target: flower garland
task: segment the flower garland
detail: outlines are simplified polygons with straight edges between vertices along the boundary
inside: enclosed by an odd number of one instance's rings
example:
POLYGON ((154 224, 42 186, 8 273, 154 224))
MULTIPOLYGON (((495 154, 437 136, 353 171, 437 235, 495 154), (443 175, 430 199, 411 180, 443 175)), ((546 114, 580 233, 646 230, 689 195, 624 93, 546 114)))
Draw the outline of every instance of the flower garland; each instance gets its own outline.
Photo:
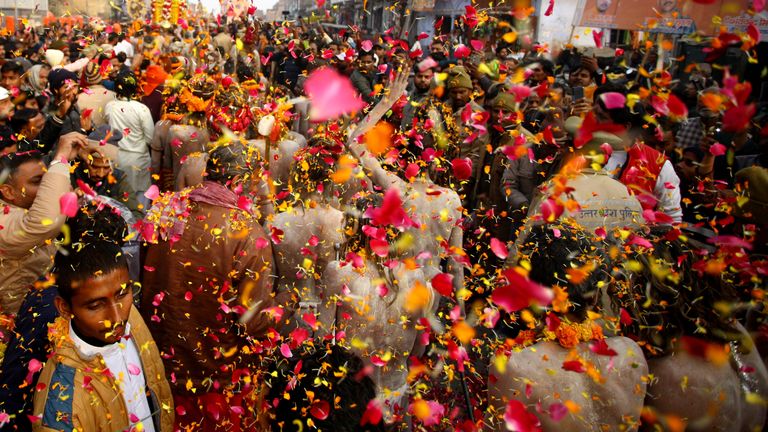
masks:
POLYGON ((549 314, 547 318, 548 325, 542 331, 543 340, 556 341, 564 348, 569 349, 576 347, 580 342, 588 342, 594 340, 600 340, 604 339, 604 335, 600 326, 590 319, 584 321, 579 323, 573 323, 561 320, 553 314, 549 314))

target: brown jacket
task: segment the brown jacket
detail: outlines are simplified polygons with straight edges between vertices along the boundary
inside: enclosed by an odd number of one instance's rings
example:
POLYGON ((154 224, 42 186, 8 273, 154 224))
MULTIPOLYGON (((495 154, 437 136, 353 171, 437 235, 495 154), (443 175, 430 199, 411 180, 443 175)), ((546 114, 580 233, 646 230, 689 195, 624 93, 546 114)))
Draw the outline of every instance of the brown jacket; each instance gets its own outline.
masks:
MULTIPOLYGON (((32 424, 35 432, 51 432, 61 430, 73 430, 95 432, 110 432, 126 430, 130 425, 128 411, 115 379, 105 372, 106 365, 100 355, 86 360, 80 356, 69 335, 69 321, 59 317, 53 327, 51 335, 55 346, 52 356, 46 363, 38 381, 34 402, 34 414, 42 419, 32 424)), ((174 415, 173 401, 163 365, 157 348, 137 309, 132 308, 129 319, 132 337, 138 348, 146 383, 155 413, 152 420, 157 432, 173 431, 174 415)))
POLYGON ((71 190, 68 164, 57 164, 49 168, 43 178, 38 190, 37 196, 29 211, 0 201, 0 312, 8 314, 17 313, 28 288, 48 271, 52 264, 56 249, 54 241, 66 219, 60 210, 60 197, 71 190))
POLYGON ((168 372, 175 374, 174 393, 191 395, 194 388, 198 393, 208 391, 213 381, 219 381, 223 388, 235 381, 243 369, 254 370, 257 360, 252 352, 254 348, 250 339, 258 341, 263 338, 270 323, 266 315, 260 311, 272 305, 272 251, 270 243, 256 219, 244 211, 190 200, 189 215, 184 223, 183 232, 176 242, 161 241, 148 247, 143 284, 142 309, 164 358, 168 372), (239 323, 242 313, 247 323, 239 323))

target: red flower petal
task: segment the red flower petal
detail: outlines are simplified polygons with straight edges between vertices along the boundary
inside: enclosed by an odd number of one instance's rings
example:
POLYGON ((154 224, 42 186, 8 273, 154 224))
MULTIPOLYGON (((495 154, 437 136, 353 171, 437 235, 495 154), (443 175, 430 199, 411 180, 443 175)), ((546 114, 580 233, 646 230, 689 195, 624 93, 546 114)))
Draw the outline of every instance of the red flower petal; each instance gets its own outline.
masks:
POLYGON ((440 273, 433 277, 431 281, 432 288, 436 290, 440 294, 446 297, 452 297, 453 293, 453 275, 446 273, 440 273))
POLYGON ((551 290, 530 280, 523 274, 521 269, 514 268, 504 270, 502 273, 507 284, 495 288, 491 296, 491 300, 501 308, 509 312, 515 312, 528 307, 532 304, 537 304, 543 306, 550 304, 553 298, 553 294, 551 290))
POLYGON ((379 257, 386 257, 389 252, 389 243, 385 240, 371 239, 369 243, 372 251, 379 257))
POLYGON ((603 46, 602 40, 604 32, 603 31, 599 31, 593 30, 592 33, 596 48, 602 48, 603 46))
POLYGON ((554 4, 554 0, 549 0, 549 4, 544 14, 546 16, 551 16, 553 12, 554 4))
POLYGON ((556 221, 560 217, 564 211, 564 207, 555 200, 551 198, 549 198, 543 202, 541 206, 541 213, 545 221, 549 223, 556 221))
POLYGON ((522 402, 512 399, 507 404, 504 415, 504 419, 507 430, 522 432, 536 432, 542 430, 540 422, 536 415, 528 411, 524 404, 522 402))
POLYGON ((465 45, 464 44, 460 44, 455 48, 454 53, 454 57, 458 59, 461 59, 467 57, 471 54, 471 49, 465 45))
POLYGON ((482 51, 484 49, 485 43, 481 40, 474 40, 474 39, 470 41, 470 44, 474 50, 478 51, 482 51))
POLYGON ((670 114, 678 118, 683 118, 687 117, 688 113, 688 109, 686 105, 676 96, 674 94, 670 94, 667 103, 669 110, 670 114))
POLYGON ((589 344, 589 349, 596 354, 604 356, 610 356, 612 357, 617 355, 617 352, 610 347, 604 339, 601 339, 594 341, 589 344))
POLYGON ((382 419, 383 415, 382 410, 380 406, 380 402, 376 399, 373 399, 368 402, 365 412, 364 412, 359 425, 363 426, 367 424, 376 425, 380 423, 382 419))
POLYGON ((467 158, 456 158, 451 162, 453 173, 455 178, 460 181, 470 179, 472 172, 472 163, 471 159, 467 158))
POLYGON ((312 403, 310 410, 310 414, 319 420, 325 420, 329 415, 330 410, 330 406, 328 402, 324 400, 317 400, 312 403))
POLYGON ((567 361, 563 362, 562 367, 563 370, 579 373, 583 373, 587 370, 586 369, 582 363, 580 361, 576 360, 571 360, 573 361, 567 361))

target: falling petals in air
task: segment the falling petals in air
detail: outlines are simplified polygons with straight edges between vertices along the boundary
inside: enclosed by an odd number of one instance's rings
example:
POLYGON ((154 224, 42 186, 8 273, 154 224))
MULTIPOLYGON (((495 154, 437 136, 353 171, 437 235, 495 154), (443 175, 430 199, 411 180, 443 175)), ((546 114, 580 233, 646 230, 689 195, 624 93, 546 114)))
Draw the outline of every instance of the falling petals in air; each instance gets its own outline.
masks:
POLYGON ((330 406, 328 402, 324 400, 317 400, 312 403, 310 410, 310 414, 319 420, 324 420, 328 418, 330 411, 330 406))
POLYGON ((293 355, 289 345, 284 343, 280 347, 280 351, 282 355, 286 358, 290 358, 294 356, 293 355))
POLYGON ((158 186, 153 184, 145 191, 144 196, 151 201, 153 201, 159 197, 159 190, 158 186))
POLYGON ((554 0, 549 0, 549 3, 547 8, 544 14, 546 16, 551 16, 553 12, 554 4, 555 3, 554 0))
POLYGON ((330 68, 326 67, 317 70, 308 77, 305 83, 304 88, 311 101, 310 120, 314 122, 321 122, 333 120, 343 115, 358 111, 365 107, 365 103, 355 90, 349 79, 330 68))
POLYGON ((33 358, 29 361, 28 366, 28 372, 25 381, 28 384, 32 384, 33 375, 40 371, 43 367, 43 363, 38 360, 33 358))
POLYGON ((368 403, 361 419, 360 424, 362 427, 368 424, 375 425, 380 423, 383 417, 383 413, 378 399, 371 399, 368 403))
POLYGON ((507 430, 521 432, 537 432, 542 430, 540 422, 536 415, 527 410, 524 404, 518 400, 512 399, 507 404, 503 417, 507 430))
POLYGON ((366 217, 370 218, 373 225, 381 226, 382 225, 391 225, 401 229, 412 227, 418 227, 419 225, 409 218, 402 206, 403 202, 401 198, 398 188, 390 188, 385 194, 380 208, 370 207, 366 210, 366 217))
POLYGON ((471 49, 465 45, 464 44, 460 44, 454 48, 454 57, 458 59, 460 59, 468 57, 471 53, 471 49))
POLYGON ((715 143, 710 146, 709 151, 712 155, 716 156, 720 156, 725 154, 727 150, 726 146, 720 143, 715 143))
POLYGON ((470 178, 472 173, 472 163, 471 159, 467 158, 455 158, 451 163, 454 177, 459 181, 466 180, 470 178))
POLYGON ((608 93, 601 94, 600 98, 607 109, 614 109, 623 108, 626 103, 626 98, 623 94, 616 92, 606 92, 608 93))
POLYGON ((551 303, 554 297, 552 290, 530 280, 521 268, 510 268, 501 272, 506 282, 495 288, 491 296, 491 300, 497 305, 508 312, 515 312, 528 307, 532 304, 537 304, 541 306, 545 306, 551 303))
POLYGON ((440 273, 432 278, 431 282, 432 288, 436 290, 440 294, 446 297, 451 297, 453 293, 453 275, 446 273, 440 273))
POLYGON ((61 196, 59 201, 60 207, 60 212, 64 215, 68 217, 74 217, 77 213, 79 208, 77 195, 73 192, 67 192, 61 196))
POLYGON ((505 243, 495 237, 490 239, 490 245, 491 249, 495 255, 501 259, 506 259, 508 255, 508 249, 505 243))

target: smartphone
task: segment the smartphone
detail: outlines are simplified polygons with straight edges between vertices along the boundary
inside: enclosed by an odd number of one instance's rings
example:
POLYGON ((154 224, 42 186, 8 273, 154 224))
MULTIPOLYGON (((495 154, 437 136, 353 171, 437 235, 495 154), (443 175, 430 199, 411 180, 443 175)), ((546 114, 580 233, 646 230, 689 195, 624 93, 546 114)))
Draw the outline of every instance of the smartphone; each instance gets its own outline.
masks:
POLYGON ((580 86, 574 86, 572 90, 573 101, 576 101, 584 98, 584 88, 580 86))

